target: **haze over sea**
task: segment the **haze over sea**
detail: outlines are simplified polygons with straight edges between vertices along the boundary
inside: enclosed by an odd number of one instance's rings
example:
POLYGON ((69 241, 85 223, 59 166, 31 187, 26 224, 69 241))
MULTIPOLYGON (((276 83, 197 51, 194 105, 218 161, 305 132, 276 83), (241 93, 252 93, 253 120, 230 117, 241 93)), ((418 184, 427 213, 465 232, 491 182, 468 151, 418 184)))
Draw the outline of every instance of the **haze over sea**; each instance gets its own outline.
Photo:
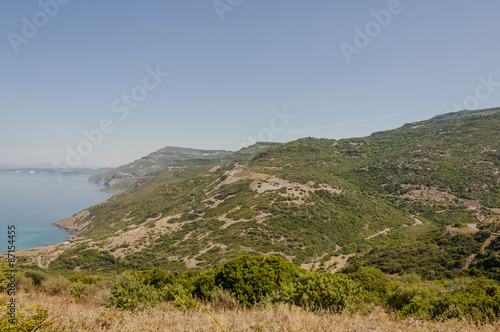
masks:
POLYGON ((108 199, 112 194, 100 192, 102 186, 88 182, 88 176, 65 176, 30 174, 0 174, 0 252, 7 252, 7 225, 16 225, 16 250, 32 248, 62 242, 69 237, 70 233, 51 225, 53 223, 68 217, 84 209, 108 199))

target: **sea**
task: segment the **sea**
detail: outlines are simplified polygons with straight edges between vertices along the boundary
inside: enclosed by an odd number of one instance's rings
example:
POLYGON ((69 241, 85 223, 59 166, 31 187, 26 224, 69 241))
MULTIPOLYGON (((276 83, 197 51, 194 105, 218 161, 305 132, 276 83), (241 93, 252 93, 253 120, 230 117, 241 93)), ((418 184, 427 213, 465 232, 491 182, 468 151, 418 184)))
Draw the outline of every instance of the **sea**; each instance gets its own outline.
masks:
POLYGON ((88 182, 88 176, 72 175, 13 174, 7 173, 0 173, 0 254, 8 251, 8 227, 15 226, 15 250, 26 249, 63 242, 72 234, 51 224, 71 216, 80 211, 107 200, 112 194, 99 191, 103 186, 88 182))

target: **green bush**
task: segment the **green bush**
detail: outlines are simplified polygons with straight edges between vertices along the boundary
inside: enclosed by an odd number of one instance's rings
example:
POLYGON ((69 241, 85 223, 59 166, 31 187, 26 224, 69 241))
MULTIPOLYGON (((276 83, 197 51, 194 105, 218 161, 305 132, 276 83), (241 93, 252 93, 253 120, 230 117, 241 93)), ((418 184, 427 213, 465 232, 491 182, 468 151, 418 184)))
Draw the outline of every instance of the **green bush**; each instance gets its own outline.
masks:
POLYGON ((340 272, 346 274, 351 279, 359 283, 364 290, 368 292, 370 296, 370 300, 377 303, 383 303, 385 299, 386 295, 387 287, 391 281, 381 270, 374 268, 361 268, 353 269, 349 270, 348 267, 341 270, 340 272))
POLYGON ((27 332, 38 331, 55 332, 72 330, 72 326, 58 326, 54 320, 49 318, 50 314, 47 310, 39 306, 31 306, 22 310, 17 310, 16 320, 14 324, 11 323, 9 313, 9 308, 7 305, 8 300, 4 298, 0 298, 0 331, 7 332, 27 332))
POLYGON ((447 319, 452 318, 467 319, 476 322, 486 323, 491 322, 497 322, 500 318, 500 286, 498 282, 486 279, 475 279, 461 286, 457 289, 447 294, 441 299, 437 299, 433 301, 433 311, 432 313, 434 318, 438 317, 447 319))
MULTIPOLYGON (((434 293, 428 288, 424 285, 420 283, 421 284, 401 284, 397 285, 394 289, 390 290, 387 295, 387 303, 389 307, 395 310, 403 310, 406 306, 411 304, 415 301, 422 301, 427 300, 433 297, 434 293)), ((405 309, 404 312, 408 311, 410 313, 409 309, 405 309)))
POLYGON ((221 268, 222 267, 218 266, 214 268, 200 273, 194 283, 195 288, 194 293, 199 297, 205 299, 210 299, 213 292, 217 291, 218 287, 216 281, 216 276, 221 272, 221 268))
POLYGON ((78 281, 73 283, 72 283, 71 287, 70 292, 73 296, 79 300, 82 299, 85 290, 89 285, 84 283, 80 281, 78 281))
MULTIPOLYGON (((405 280, 403 277, 403 283, 393 283, 389 288, 387 295, 387 304, 393 309, 403 316, 412 316, 424 319, 465 319, 477 323, 488 323, 497 322, 500 317, 500 286, 495 280, 462 278, 447 281, 441 284, 448 286, 447 292, 437 291, 429 284, 424 283, 420 280, 405 280)), ((416 279, 415 275, 410 277, 416 279)))
POLYGON ((104 279, 101 277, 83 276, 72 276, 68 278, 71 283, 80 282, 88 285, 98 283, 96 282, 100 281, 104 279))
POLYGON ((0 292, 2 292, 8 289, 9 287, 10 279, 9 279, 12 274, 10 264, 6 262, 0 262, 0 292))
POLYGON ((269 257, 243 255, 226 263, 215 276, 215 285, 228 290, 237 298, 239 302, 245 306, 251 306, 263 300, 273 292, 280 289, 282 284, 291 282, 299 277, 303 274, 302 270, 297 266, 277 256, 267 256, 269 257))
POLYGON ((301 278, 295 286, 291 286, 286 292, 286 297, 293 303, 312 310, 318 310, 322 309, 334 312, 355 311, 368 295, 363 289, 359 283, 350 279, 345 274, 311 273, 301 278))
POLYGON ((434 297, 436 295, 436 291, 431 289, 423 283, 421 277, 416 274, 411 274, 403 277, 403 283, 394 283, 389 285, 389 289, 387 292, 387 304, 393 309, 398 310, 402 310, 405 306, 410 305, 412 301, 427 300, 434 297))
POLYGON ((164 270, 159 268, 155 268, 155 269, 147 271, 143 271, 140 276, 144 279, 144 283, 147 284, 151 285, 158 289, 163 287, 165 284, 169 282, 169 279, 167 274, 164 270))
POLYGON ((155 307, 158 303, 158 296, 155 290, 152 286, 144 284, 141 279, 134 275, 126 272, 116 283, 114 283, 111 288, 111 298, 105 302, 106 306, 111 307, 111 306, 131 311, 144 309, 147 307, 155 307))
POLYGON ((177 284, 166 284, 159 292, 160 299, 166 301, 173 302, 174 306, 179 309, 183 310, 188 309, 194 309, 198 307, 198 303, 193 297, 190 291, 180 284, 176 283, 177 284))
POLYGON ((400 314, 405 317, 410 316, 416 317, 422 319, 429 319, 432 317, 433 305, 431 301, 420 299, 422 298, 414 298, 401 309, 400 314))

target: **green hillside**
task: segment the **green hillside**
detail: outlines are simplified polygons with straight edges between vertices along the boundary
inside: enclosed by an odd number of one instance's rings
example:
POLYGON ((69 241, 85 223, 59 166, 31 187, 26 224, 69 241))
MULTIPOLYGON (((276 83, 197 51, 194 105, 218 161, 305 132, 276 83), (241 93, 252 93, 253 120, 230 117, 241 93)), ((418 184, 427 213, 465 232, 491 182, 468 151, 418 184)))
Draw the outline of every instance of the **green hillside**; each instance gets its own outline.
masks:
MULTIPOLYGON (((480 226, 500 212, 499 168, 500 164, 500 110, 494 109, 472 112, 460 112, 406 125, 397 129, 373 134, 369 137, 338 140, 306 138, 281 145, 260 144, 226 156, 219 160, 186 160, 145 176, 124 192, 60 223, 77 231, 74 241, 37 261, 54 269, 79 269, 92 270, 128 267, 142 269, 157 267, 173 270, 210 267, 245 253, 251 255, 277 255, 308 268, 334 270, 343 266, 349 257, 354 261, 370 250, 412 242, 429 234, 436 238, 450 226, 461 227, 468 223, 480 226)), ((478 246, 486 235, 480 234, 467 241, 476 243, 456 260, 479 250, 478 246)), ((377 265, 375 258, 367 260, 367 265, 377 265)))
POLYGON ((155 171, 162 169, 180 161, 191 159, 219 159, 230 153, 229 151, 219 150, 202 150, 167 146, 140 159, 126 165, 108 171, 104 173, 92 176, 88 181, 98 183, 107 187, 107 191, 115 192, 119 192, 125 189, 134 183, 137 179, 155 171))

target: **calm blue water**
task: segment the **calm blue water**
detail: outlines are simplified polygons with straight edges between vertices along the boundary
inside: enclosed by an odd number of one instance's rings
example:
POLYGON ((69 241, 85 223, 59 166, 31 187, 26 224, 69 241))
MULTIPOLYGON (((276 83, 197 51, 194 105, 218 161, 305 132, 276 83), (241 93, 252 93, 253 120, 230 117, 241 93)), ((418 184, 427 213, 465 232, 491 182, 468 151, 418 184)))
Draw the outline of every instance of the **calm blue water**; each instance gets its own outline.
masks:
POLYGON ((68 217, 82 210, 108 199, 113 194, 98 192, 104 187, 88 182, 88 176, 63 176, 32 174, 0 174, 0 252, 7 252, 7 225, 16 225, 16 250, 31 248, 62 242, 72 235, 50 224, 68 217))

